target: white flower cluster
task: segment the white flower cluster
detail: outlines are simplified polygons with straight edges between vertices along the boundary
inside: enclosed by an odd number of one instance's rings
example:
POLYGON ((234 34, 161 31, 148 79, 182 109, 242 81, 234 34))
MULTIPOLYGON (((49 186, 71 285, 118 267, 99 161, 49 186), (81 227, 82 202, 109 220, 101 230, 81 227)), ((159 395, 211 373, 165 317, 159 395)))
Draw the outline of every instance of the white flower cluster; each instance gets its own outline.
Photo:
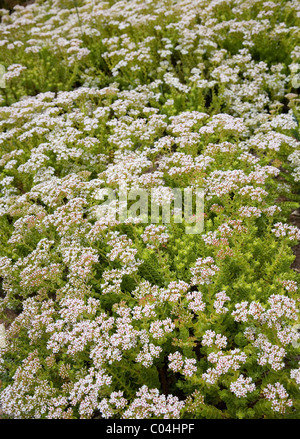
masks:
POLYGON ((169 354, 168 358, 169 362, 169 369, 170 369, 175 372, 179 372, 183 374, 185 376, 192 376, 197 370, 196 363, 196 359, 190 358, 183 358, 183 357, 177 350, 174 354, 169 354))
POLYGON ((217 348, 221 349, 226 347, 227 345, 227 337, 220 334, 216 334, 215 331, 209 330, 207 330, 204 334, 202 340, 202 345, 205 346, 212 347, 214 344, 217 348))
POLYGON ((230 384, 230 390, 239 398, 246 397, 248 393, 252 393, 255 389, 255 385, 256 384, 252 383, 252 378, 250 377, 246 378, 241 374, 238 379, 230 384))
POLYGON ((282 384, 278 383, 277 381, 274 385, 270 384, 269 383, 263 391, 263 393, 266 399, 272 403, 272 408, 275 412, 284 413, 285 413, 287 408, 292 406, 293 404, 291 399, 289 399, 289 396, 282 384))
POLYGON ((214 260, 211 256, 206 258, 198 258, 196 261, 195 265, 192 269, 191 267, 191 272, 193 276, 191 280, 191 285, 199 285, 210 284, 212 276, 213 278, 219 270, 219 268, 214 264, 214 260))
POLYGON ((226 354, 220 351, 216 352, 211 352, 208 356, 208 361, 216 365, 214 368, 209 368, 202 376, 203 380, 210 384, 215 384, 218 380, 220 376, 225 374, 231 369, 235 371, 239 369, 242 364, 246 362, 247 358, 246 354, 239 349, 235 349, 230 351, 226 354))

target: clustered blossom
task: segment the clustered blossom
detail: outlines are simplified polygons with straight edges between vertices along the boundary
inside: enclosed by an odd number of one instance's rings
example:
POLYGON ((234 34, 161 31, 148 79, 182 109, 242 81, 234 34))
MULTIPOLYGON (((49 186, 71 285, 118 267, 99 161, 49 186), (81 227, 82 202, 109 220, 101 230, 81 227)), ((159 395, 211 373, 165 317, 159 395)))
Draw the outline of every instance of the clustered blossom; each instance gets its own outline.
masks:
POLYGON ((169 282, 168 288, 162 289, 160 291, 159 300, 163 301, 176 302, 182 297, 183 297, 188 290, 190 286, 186 282, 182 281, 174 281, 170 283, 169 282))
POLYGON ((215 384, 218 380, 220 376, 226 374, 230 370, 237 370, 246 362, 247 358, 246 354, 239 349, 234 349, 236 350, 232 350, 227 354, 220 351, 216 352, 212 352, 207 356, 208 361, 216 365, 214 368, 210 368, 202 375, 202 379, 206 381, 207 383, 211 384, 215 384))
POLYGON ((172 322, 170 318, 169 318, 162 320, 163 321, 158 320, 155 322, 151 323, 149 331, 153 338, 158 339, 163 337, 165 333, 169 333, 172 332, 175 327, 174 323, 172 322))
POLYGON ((202 340, 202 345, 205 346, 212 347, 214 344, 217 348, 221 349, 226 347, 227 345, 227 337, 220 334, 216 334, 215 331, 209 330, 207 330, 204 334, 202 340))
POLYGON ((136 398, 132 402, 122 416, 123 419, 146 419, 154 417, 165 419, 179 419, 180 411, 184 406, 184 402, 179 400, 176 396, 170 395, 166 396, 164 395, 160 395, 158 389, 148 389, 148 387, 144 385, 136 394, 136 398))
POLYGON ((145 243, 150 243, 151 246, 163 245, 167 243, 169 236, 167 232, 166 234, 166 227, 164 226, 160 226, 150 225, 146 227, 144 232, 141 236, 141 237, 145 243))
POLYGON ((290 375, 291 378, 294 379, 299 386, 300 388, 300 368, 296 369, 292 369, 290 375))
POLYGON ((155 358, 159 358, 162 351, 162 348, 159 346, 157 346, 152 343, 148 343, 143 345, 142 351, 140 351, 136 358, 137 362, 142 364, 145 368, 152 366, 155 358))
POLYGON ((216 310, 216 313, 219 314, 225 314, 228 310, 228 308, 224 307, 224 302, 232 300, 226 295, 225 291, 221 291, 215 295, 216 299, 213 305, 216 310))
POLYGON ((280 370, 284 367, 285 363, 284 364, 283 358, 285 357, 286 353, 285 349, 280 347, 276 345, 272 345, 267 339, 266 337, 260 334, 257 339, 253 344, 254 346, 259 348, 260 352, 259 351, 257 363, 262 366, 269 364, 273 370, 280 370))
POLYGON ((197 291, 198 292, 191 292, 186 295, 186 299, 188 300, 188 308, 192 310, 194 312, 200 312, 205 310, 206 304, 203 302, 202 297, 202 293, 197 291))
POLYGON ((266 399, 271 402, 272 408, 275 412, 284 413, 285 413, 287 409, 293 405, 291 398, 290 400, 288 394, 283 385, 278 382, 277 381, 274 385, 270 384, 269 384, 264 388, 263 393, 266 399))
POLYGON ((299 311, 297 308, 297 304, 295 300, 286 296, 277 294, 278 295, 272 294, 268 300, 268 309, 265 309, 260 303, 244 301, 236 304, 235 309, 232 313, 236 322, 247 322, 249 318, 252 318, 263 324, 267 324, 270 328, 279 323, 283 318, 291 320, 297 320, 299 311))
POLYGON ((295 281, 291 280, 282 280, 281 283, 287 291, 289 291, 296 292, 298 288, 297 287, 297 283, 295 281))
POLYGON ((286 355, 286 350, 283 346, 291 345, 295 339, 295 334, 292 326, 283 323, 286 319, 292 321, 297 319, 297 312, 295 300, 279 295, 272 295, 269 299, 270 308, 265 310, 259 303, 254 302, 248 303, 246 301, 235 305, 236 310, 232 312, 236 322, 247 322, 252 320, 255 326, 246 328, 245 335, 254 347, 258 348, 258 352, 257 363, 262 366, 268 365, 275 370, 280 370, 284 368, 285 364, 284 359, 286 355), (261 331, 261 325, 266 325, 274 330, 282 345, 272 344, 268 339, 261 331))
POLYGON ((15 78, 19 77, 27 68, 27 67, 20 64, 12 64, 7 68, 7 72, 4 75, 4 80, 6 81, 10 81, 15 78))
POLYGON ((111 234, 111 239, 106 243, 113 247, 111 251, 107 256, 111 261, 119 260, 124 264, 129 264, 135 261, 135 257, 137 250, 129 247, 132 245, 132 241, 125 236, 127 235, 119 236, 118 232, 116 232, 111 234))
POLYGON ((219 268, 214 264, 214 260, 211 256, 206 258, 198 258, 193 268, 191 268, 191 272, 193 276, 191 280, 191 285, 198 285, 198 284, 202 285, 211 283, 211 278, 216 275, 219 270, 219 268))
POLYGON ((248 318, 248 303, 249 302, 245 301, 235 305, 236 310, 232 312, 233 317, 234 315, 234 320, 237 322, 247 322, 248 318))
POLYGON ((196 360, 192 358, 184 358, 177 350, 174 354, 169 354, 168 358, 169 362, 169 369, 170 369, 175 372, 180 372, 185 376, 191 376, 197 371, 197 367, 195 366, 196 362, 196 360))
POLYGON ((239 209, 240 216, 243 218, 244 217, 259 217, 261 214, 261 210, 255 207, 251 206, 244 206, 239 209))
POLYGON ((241 374, 238 379, 230 384, 230 389, 238 398, 245 397, 248 395, 246 394, 253 392, 255 389, 255 385, 256 384, 252 383, 252 377, 244 378, 243 374, 241 374))
POLYGON ((114 409, 124 409, 126 406, 128 402, 123 396, 123 392, 121 391, 117 391, 119 392, 112 392, 109 399, 104 397, 98 405, 98 409, 101 413, 102 417, 107 419, 112 417, 114 413, 114 409))
POLYGON ((299 240, 300 238, 300 232, 298 228, 294 226, 290 226, 290 225, 279 222, 279 223, 274 224, 274 228, 272 230, 276 237, 287 237, 291 240, 299 240))

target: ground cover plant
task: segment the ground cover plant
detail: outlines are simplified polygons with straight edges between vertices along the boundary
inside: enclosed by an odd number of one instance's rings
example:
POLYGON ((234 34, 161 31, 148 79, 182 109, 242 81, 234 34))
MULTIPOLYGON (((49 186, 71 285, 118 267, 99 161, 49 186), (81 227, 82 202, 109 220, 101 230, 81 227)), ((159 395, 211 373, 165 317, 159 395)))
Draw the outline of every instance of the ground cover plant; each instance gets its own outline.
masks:
POLYGON ((0 346, 0 404, 3 418, 94 418, 271 419, 300 418, 300 361, 298 272, 293 251, 300 238, 299 227, 290 221, 290 214, 298 215, 300 183, 300 4, 299 0, 176 0, 139 1, 39 0, 30 5, 0 10, 0 63, 5 69, 0 90, 0 313, 6 325, 5 341, 0 346), (173 188, 204 188, 204 231, 200 234, 185 234, 185 223, 145 224, 130 216, 124 222, 117 218, 96 216, 100 190, 104 189, 122 187, 151 190, 161 206, 169 202, 173 188))

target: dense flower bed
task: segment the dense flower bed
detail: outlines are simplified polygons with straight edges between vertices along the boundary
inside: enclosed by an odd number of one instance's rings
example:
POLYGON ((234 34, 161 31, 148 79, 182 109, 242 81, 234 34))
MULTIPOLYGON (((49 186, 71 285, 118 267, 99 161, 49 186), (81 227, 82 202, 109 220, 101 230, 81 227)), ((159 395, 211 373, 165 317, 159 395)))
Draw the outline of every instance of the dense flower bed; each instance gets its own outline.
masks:
POLYGON ((40 0, 26 7, 17 6, 12 14, 0 9, 0 64, 5 65, 5 88, 0 88, 0 238, 1 313, 13 310, 16 316, 6 333, 6 346, 0 348, 0 401, 4 415, 15 418, 291 418, 300 418, 300 382, 298 329, 299 325, 298 272, 290 268, 294 258, 292 248, 300 238, 300 229, 288 222, 289 214, 299 206, 300 172, 299 124, 300 56, 300 1, 224 0, 165 0, 145 1, 40 0), (131 217, 124 221, 96 217, 100 189, 124 186, 152 190, 162 205, 169 201, 167 188, 203 188, 205 193, 205 228, 202 234, 185 234, 184 224, 144 224, 131 217))

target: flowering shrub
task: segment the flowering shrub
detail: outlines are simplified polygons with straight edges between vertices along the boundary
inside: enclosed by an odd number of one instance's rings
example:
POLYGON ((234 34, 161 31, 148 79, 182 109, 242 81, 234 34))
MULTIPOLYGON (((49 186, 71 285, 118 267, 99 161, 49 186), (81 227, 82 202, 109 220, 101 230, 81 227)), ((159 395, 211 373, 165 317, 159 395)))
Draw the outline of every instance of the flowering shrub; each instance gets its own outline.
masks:
POLYGON ((1 314, 13 309, 16 315, 0 344, 1 408, 5 416, 16 418, 263 418, 300 418, 300 375, 297 330, 299 323, 298 272, 290 267, 295 258, 292 249, 300 238, 299 227, 288 223, 289 214, 299 206, 300 133, 299 129, 300 51, 299 41, 300 7, 298 0, 282 1, 246 0, 110 1, 72 0, 37 1, 25 7, 17 6, 12 14, 0 9, 0 63, 5 66, 5 88, 0 88, 0 237, 1 314), (205 229, 202 234, 185 234, 183 225, 171 219, 169 224, 144 224, 130 217, 126 220, 96 216, 100 190, 122 186, 151 190, 162 206, 168 201, 168 188, 203 188, 205 195, 205 229))

